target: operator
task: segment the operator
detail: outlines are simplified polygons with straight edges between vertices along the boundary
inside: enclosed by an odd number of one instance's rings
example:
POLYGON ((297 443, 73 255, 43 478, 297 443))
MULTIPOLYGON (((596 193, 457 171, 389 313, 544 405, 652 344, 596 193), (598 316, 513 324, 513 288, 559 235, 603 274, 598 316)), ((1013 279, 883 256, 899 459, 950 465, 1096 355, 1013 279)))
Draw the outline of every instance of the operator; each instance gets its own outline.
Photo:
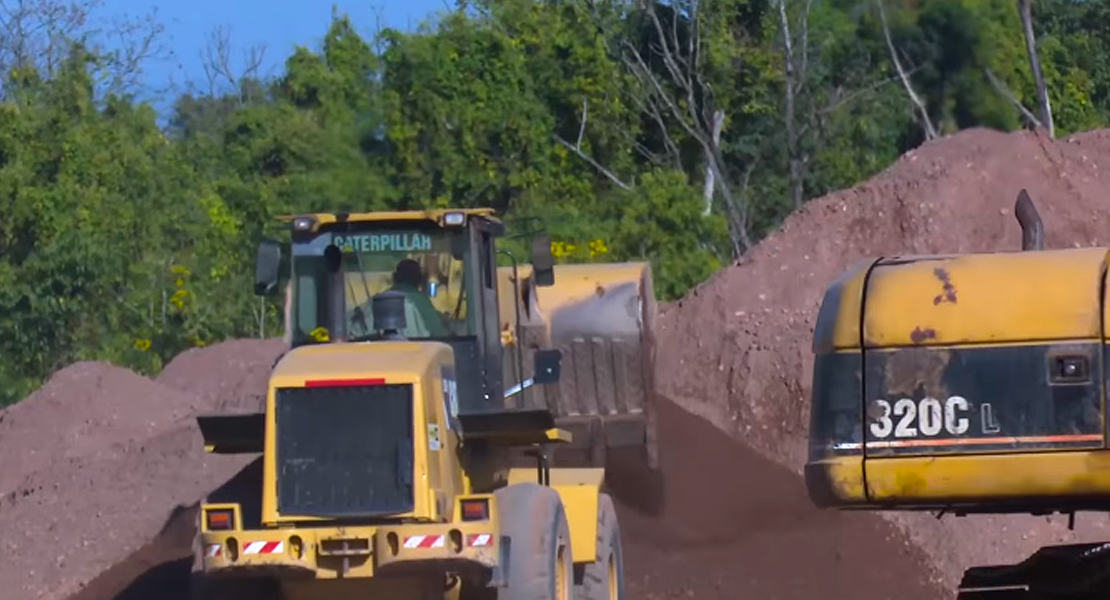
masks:
POLYGON ((404 258, 396 265, 393 275, 393 284, 390 289, 405 294, 407 300, 420 315, 431 337, 445 337, 449 335, 449 331, 443 321, 442 315, 435 309, 430 300, 420 289, 423 279, 423 272, 418 262, 408 258, 404 258))

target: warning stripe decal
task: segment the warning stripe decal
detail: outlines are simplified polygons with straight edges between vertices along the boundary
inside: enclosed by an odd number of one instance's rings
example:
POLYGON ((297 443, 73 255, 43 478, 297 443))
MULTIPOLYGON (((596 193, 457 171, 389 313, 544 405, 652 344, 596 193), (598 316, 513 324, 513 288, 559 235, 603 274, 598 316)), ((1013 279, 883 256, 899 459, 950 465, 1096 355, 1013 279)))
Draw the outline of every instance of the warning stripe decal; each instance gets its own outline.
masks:
POLYGON ((273 554, 283 552, 283 542, 279 541, 255 541, 247 544, 242 553, 246 555, 263 554, 273 554))
POLYGON ((473 534, 468 537, 467 547, 479 547, 490 546, 492 543, 492 536, 489 534, 473 534))
POLYGON ((404 548, 408 549, 423 548, 439 548, 445 546, 445 536, 441 535, 419 535, 406 537, 404 543, 404 548))
POLYGON ((221 544, 210 544, 207 549, 206 556, 210 558, 217 557, 221 555, 221 544))

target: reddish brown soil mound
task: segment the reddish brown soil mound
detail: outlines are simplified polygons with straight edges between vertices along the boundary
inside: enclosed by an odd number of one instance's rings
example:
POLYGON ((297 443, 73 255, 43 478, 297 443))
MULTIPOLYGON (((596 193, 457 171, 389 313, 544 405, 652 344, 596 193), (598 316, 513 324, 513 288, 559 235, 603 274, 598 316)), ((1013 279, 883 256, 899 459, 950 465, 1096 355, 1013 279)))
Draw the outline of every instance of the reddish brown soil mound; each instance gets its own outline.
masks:
MULTIPOLYGON (((761 451, 798 471, 803 463, 812 362, 810 344, 814 319, 826 285, 856 261, 883 254, 968 252, 1020 248, 1020 229, 1011 211, 1020 188, 1027 188, 1045 221, 1047 248, 1110 243, 1110 204, 1105 201, 1110 184, 1110 131, 1095 131, 1056 142, 1027 132, 1008 134, 984 130, 971 130, 919 147, 868 183, 811 202, 748 254, 741 263, 720 272, 666 312, 661 321, 659 364, 662 390, 696 413, 708 416, 761 451)), ((929 551, 949 586, 955 585, 962 570, 972 564, 1014 562, 1050 541, 1073 539, 1061 528, 1032 517, 947 519, 939 523, 927 515, 891 517, 913 531, 913 537, 929 551)), ((1079 520, 1086 537, 1110 539, 1110 531, 1092 518, 1079 520)))
POLYGON ((198 400, 189 395, 168 390, 128 370, 106 364, 85 362, 73 365, 57 373, 34 395, 0 412, 0 463, 5 466, 0 472, 0 496, 14 492, 24 477, 70 459, 92 459, 132 440, 145 439, 164 429, 168 424, 195 411, 198 400))
POLYGON ((705 420, 683 410, 668 401, 659 404, 661 458, 667 489, 663 515, 650 518, 634 511, 618 509, 625 541, 625 560, 631 598, 759 598, 763 600, 810 598, 866 600, 896 598, 907 600, 941 598, 940 590, 928 584, 923 555, 900 533, 878 516, 820 511, 812 506, 796 474, 741 446, 705 420))
POLYGON ((204 402, 207 410, 218 412, 252 412, 264 410, 266 383, 272 368, 287 347, 280 339, 273 340, 242 339, 226 341, 211 347, 189 350, 179 355, 165 367, 157 379, 158 383, 199 396, 204 402))
POLYGON ((190 505, 245 465, 245 457, 206 455, 193 419, 197 413, 257 408, 260 389, 264 393, 265 372, 281 350, 273 342, 246 340, 217 345, 199 352, 186 353, 169 365, 163 374, 164 385, 110 365, 84 362, 60 371, 36 394, 0 414, 0 532, 0 544, 8 558, 0 563, 0 581, 6 582, 5 600, 65 597, 149 541, 163 526, 168 514, 180 505, 190 505))

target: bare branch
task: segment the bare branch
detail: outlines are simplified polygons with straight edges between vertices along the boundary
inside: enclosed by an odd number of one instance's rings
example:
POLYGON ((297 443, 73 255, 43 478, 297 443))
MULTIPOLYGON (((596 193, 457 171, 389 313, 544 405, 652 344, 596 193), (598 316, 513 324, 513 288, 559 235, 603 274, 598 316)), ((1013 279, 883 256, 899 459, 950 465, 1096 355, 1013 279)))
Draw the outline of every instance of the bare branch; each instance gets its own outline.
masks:
POLYGON ((231 32, 226 25, 217 25, 207 36, 207 44, 201 52, 202 68, 207 84, 207 94, 212 97, 225 94, 238 94, 240 104, 245 103, 243 84, 245 80, 256 77, 264 61, 266 48, 264 44, 257 44, 248 48, 243 55, 242 69, 238 70, 233 66, 231 32), (225 90, 218 83, 222 81, 226 86, 225 90))
POLYGON ((1038 128, 1044 128, 1044 124, 1015 97, 1006 84, 997 78, 991 69, 985 67, 984 71, 989 81, 997 92, 1011 102, 1028 121, 1038 128))
POLYGON ((891 58, 905 89, 921 119, 927 140, 932 140, 938 137, 937 132, 922 101, 914 89, 898 58, 896 50, 891 38, 883 4, 883 0, 875 0, 879 11, 883 33, 890 53, 891 58))
MULTIPOLYGON (((638 94, 630 94, 630 98, 642 114, 646 114, 652 117, 652 121, 658 129, 668 156, 670 165, 678 170, 682 168, 680 151, 668 129, 667 122, 656 102, 647 102, 638 94)), ((645 156, 654 162, 660 162, 655 159, 654 154, 641 152, 645 156)), ((638 148, 642 148, 641 144, 634 142, 638 148)))
MULTIPOLYGON (((671 123, 700 146, 706 161, 707 178, 720 193, 728 217, 730 234, 734 256, 741 256, 751 245, 747 207, 734 197, 731 184, 724 168, 719 139, 713 136, 716 111, 711 103, 712 88, 702 77, 700 61, 701 40, 697 0, 691 0, 688 5, 689 14, 682 15, 689 24, 687 44, 681 44, 674 26, 669 34, 651 0, 640 0, 638 10, 646 17, 648 28, 654 31, 653 39, 648 44, 648 51, 659 58, 662 65, 661 71, 652 68, 637 45, 625 37, 615 36, 617 51, 605 39, 606 48, 619 60, 638 83, 637 90, 629 90, 633 102, 657 124, 663 135, 664 143, 680 168, 678 146, 670 139, 671 123)), ((601 31, 607 27, 592 0, 580 0, 601 31)), ((679 11, 672 3, 677 20, 679 11)))
MULTIPOLYGON (((900 80, 900 75, 896 75, 876 81, 864 87, 847 94, 843 94, 843 87, 838 87, 834 92, 833 97, 826 106, 816 110, 817 113, 823 115, 830 114, 849 104, 864 95, 877 90, 882 87, 900 80)), ((921 67, 915 67, 914 69, 906 73, 907 76, 911 76, 921 67)))
MULTIPOLYGON (((714 171, 706 167, 705 180, 703 191, 703 195, 705 202, 705 206, 703 212, 703 216, 711 215, 712 209, 713 194, 715 187, 715 176, 714 171)), ((712 136, 713 146, 719 146, 725 115, 723 110, 716 110, 713 116, 712 136)), ((707 164, 709 158, 707 155, 707 164)))
POLYGON ((583 97, 582 102, 582 112, 578 137, 575 146, 580 149, 585 132, 588 115, 588 101, 586 97, 583 97))
POLYGON ((803 186, 799 148, 799 137, 797 133, 795 107, 795 93, 801 85, 797 78, 794 66, 794 56, 788 17, 786 10, 786 0, 779 0, 778 4, 781 30, 784 46, 785 83, 784 87, 785 99, 784 111, 790 174, 791 196, 795 209, 800 208, 803 200, 803 186))
POLYGON ((808 72, 809 39, 808 32, 808 20, 811 13, 812 5, 812 0, 806 0, 802 21, 801 42, 802 42, 801 57, 800 56, 801 64, 798 73, 799 79, 803 86, 807 80, 808 72))
POLYGON ((138 20, 127 17, 114 18, 106 23, 94 18, 96 10, 101 7, 103 0, 0 0, 0 72, 8 73, 36 71, 41 78, 52 78, 66 61, 71 59, 71 50, 79 44, 98 60, 88 66, 97 95, 130 93, 139 89, 145 63, 168 51, 157 42, 165 29, 154 18, 156 11, 138 20))
POLYGON ((551 135, 555 141, 594 167, 598 172, 623 189, 627 191, 631 191, 632 187, 625 183, 609 170, 597 162, 591 157, 579 148, 571 144, 556 134, 551 135))

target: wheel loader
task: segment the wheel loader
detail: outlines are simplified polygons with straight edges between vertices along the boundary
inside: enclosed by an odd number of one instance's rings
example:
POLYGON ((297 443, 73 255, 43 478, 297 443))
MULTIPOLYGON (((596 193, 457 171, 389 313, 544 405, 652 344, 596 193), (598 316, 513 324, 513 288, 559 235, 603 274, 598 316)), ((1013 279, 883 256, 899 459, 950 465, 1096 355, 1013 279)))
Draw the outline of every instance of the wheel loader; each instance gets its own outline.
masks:
POLYGON ((191 588, 195 600, 258 598, 291 600, 401 598, 572 600, 625 598, 620 529, 605 479, 611 452, 635 457, 647 472, 657 472, 652 376, 655 304, 649 263, 555 265, 547 235, 534 235, 530 265, 496 245, 506 226, 488 208, 370 213, 318 213, 289 216, 290 244, 265 239, 258 248, 255 294, 274 295, 288 273, 286 325, 290 346, 273 367, 262 413, 199 416, 197 421, 207 452, 257 454, 246 482, 210 493, 199 506, 191 588))
MULTIPOLYGON (((1022 250, 928 256, 880 256, 856 264, 830 284, 821 303, 813 336, 814 366, 805 480, 812 501, 819 507, 846 510, 927 511, 957 515, 1024 513, 1034 515, 1064 514, 1073 528, 1076 511, 1110 510, 1110 454, 1107 437, 1107 379, 1110 375, 1110 305, 1107 301, 1110 248, 1044 249, 1044 226, 1026 190, 1020 190, 1014 212, 1022 230, 1022 250)), ((969 568, 958 592, 958 598, 1085 598, 1110 596, 1110 543, 1048 546, 1018 565, 969 568)))

